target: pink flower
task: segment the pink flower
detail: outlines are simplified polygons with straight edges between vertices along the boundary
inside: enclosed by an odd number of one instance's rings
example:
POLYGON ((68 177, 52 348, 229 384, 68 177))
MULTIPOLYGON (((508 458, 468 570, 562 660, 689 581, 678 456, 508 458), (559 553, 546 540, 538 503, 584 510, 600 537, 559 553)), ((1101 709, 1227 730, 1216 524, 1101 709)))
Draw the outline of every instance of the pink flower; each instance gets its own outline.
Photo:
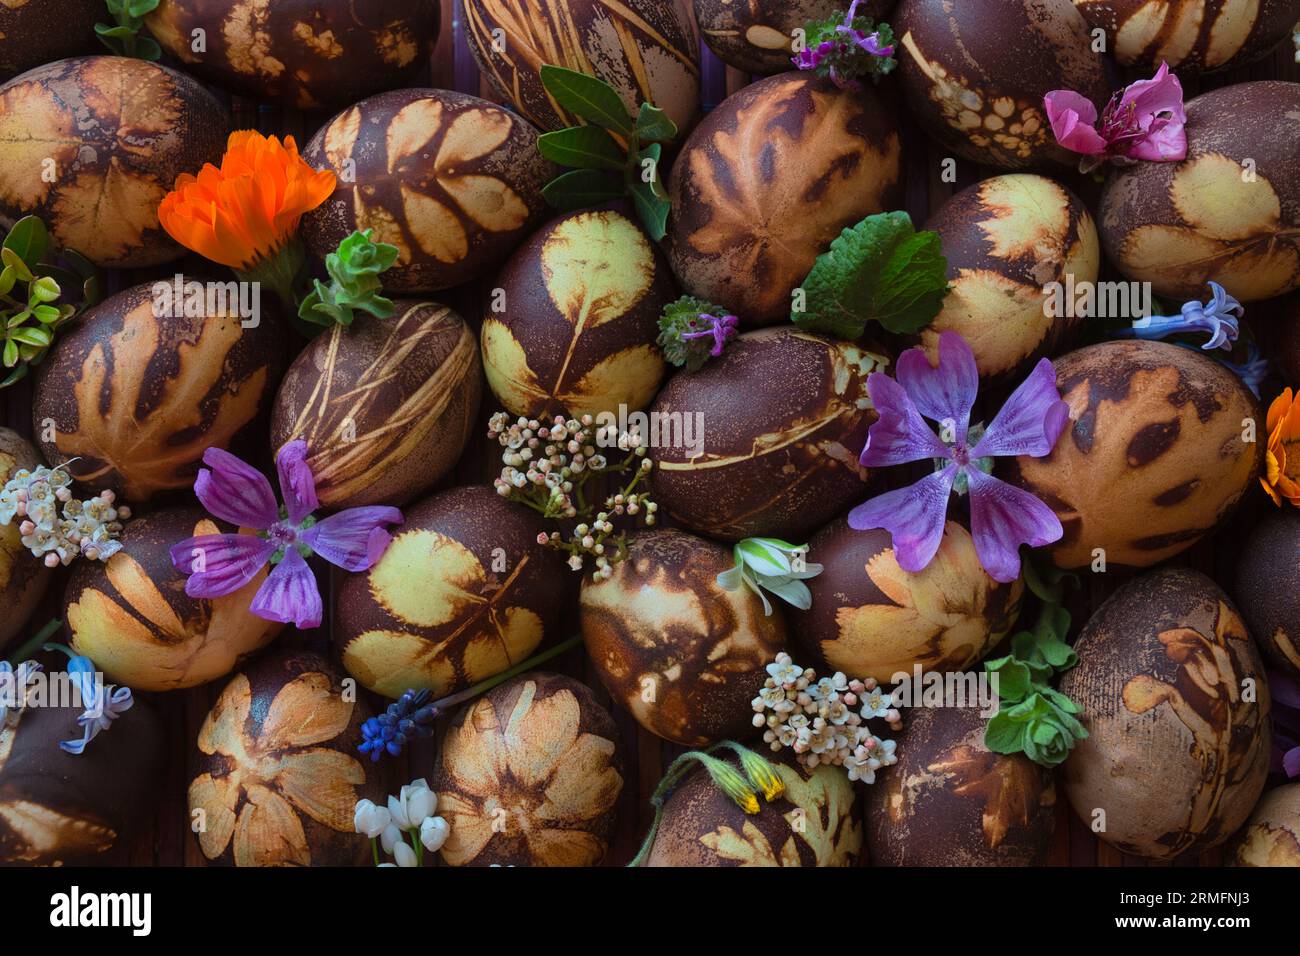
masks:
POLYGON ((1092 102, 1075 91, 1058 89, 1045 95, 1044 105, 1056 139, 1065 148, 1088 157, 1080 165, 1085 173, 1107 161, 1119 164, 1130 164, 1137 161, 1174 162, 1184 160, 1187 151, 1186 118, 1181 83, 1163 62, 1153 79, 1135 82, 1112 98, 1101 115, 1099 128, 1097 110, 1092 102))

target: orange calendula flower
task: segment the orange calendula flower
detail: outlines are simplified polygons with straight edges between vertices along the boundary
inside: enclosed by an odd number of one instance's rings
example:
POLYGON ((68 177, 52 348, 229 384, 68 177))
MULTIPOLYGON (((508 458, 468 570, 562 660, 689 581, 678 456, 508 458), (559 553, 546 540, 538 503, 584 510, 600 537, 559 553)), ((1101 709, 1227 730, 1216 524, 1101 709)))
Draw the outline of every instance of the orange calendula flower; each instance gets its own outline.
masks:
POLYGON ((1293 397, 1292 389, 1288 388, 1272 402, 1268 412, 1266 424, 1268 435, 1265 475, 1261 477, 1261 483, 1276 505, 1280 506, 1284 497, 1294 505, 1300 508, 1300 397, 1293 397))

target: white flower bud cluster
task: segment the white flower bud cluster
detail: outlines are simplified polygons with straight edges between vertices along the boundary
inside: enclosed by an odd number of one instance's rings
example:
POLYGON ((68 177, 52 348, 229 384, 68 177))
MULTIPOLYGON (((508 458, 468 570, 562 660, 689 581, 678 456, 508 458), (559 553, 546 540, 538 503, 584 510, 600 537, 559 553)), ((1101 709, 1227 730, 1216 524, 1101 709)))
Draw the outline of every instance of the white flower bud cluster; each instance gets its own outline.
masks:
POLYGON ((22 545, 49 567, 66 566, 80 554, 91 560, 106 561, 122 548, 119 537, 123 529, 122 522, 132 517, 129 507, 116 505, 115 493, 107 490, 87 500, 74 499, 71 489, 72 478, 66 471, 41 466, 32 471, 22 469, 16 472, 0 491, 0 525, 8 525, 18 518, 22 545))

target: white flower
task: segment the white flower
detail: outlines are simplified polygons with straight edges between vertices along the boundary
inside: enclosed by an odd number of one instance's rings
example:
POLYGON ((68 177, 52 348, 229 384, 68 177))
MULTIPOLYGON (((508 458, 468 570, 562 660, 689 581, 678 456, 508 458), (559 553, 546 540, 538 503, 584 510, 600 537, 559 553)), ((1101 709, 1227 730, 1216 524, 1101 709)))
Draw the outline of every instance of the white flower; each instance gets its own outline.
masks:
POLYGON ((437 816, 430 816, 423 821, 420 830, 420 838, 425 848, 431 852, 436 852, 443 846, 449 835, 450 830, 449 825, 443 817, 437 816))
POLYGON ((386 854, 393 854, 395 846, 402 842, 402 836, 401 832, 396 825, 390 822, 384 829, 380 836, 381 844, 386 854))
POLYGON ((414 867, 418 865, 416 855, 414 850, 407 842, 403 841, 396 844, 394 851, 394 855, 395 861, 398 867, 414 867))
POLYGON ((893 706, 892 694, 886 694, 879 686, 861 696, 862 704, 860 714, 863 719, 883 718, 893 706))
POLYGON ((426 781, 422 777, 401 788, 400 795, 396 797, 390 795, 388 799, 388 809, 394 823, 402 830, 418 828, 426 818, 432 816, 436 809, 437 799, 435 794, 429 789, 426 781))
POLYGON ((369 799, 364 799, 357 802, 354 812, 354 828, 356 832, 361 833, 372 839, 382 834, 391 822, 390 812, 386 808, 377 806, 369 799))
POLYGON ((879 765, 886 766, 897 764, 897 758, 895 752, 897 744, 895 740, 876 738, 876 744, 872 751, 872 757, 876 760, 879 765))
POLYGON ((803 675, 803 669, 794 664, 788 655, 781 654, 773 663, 767 665, 766 671, 779 685, 792 685, 803 675))

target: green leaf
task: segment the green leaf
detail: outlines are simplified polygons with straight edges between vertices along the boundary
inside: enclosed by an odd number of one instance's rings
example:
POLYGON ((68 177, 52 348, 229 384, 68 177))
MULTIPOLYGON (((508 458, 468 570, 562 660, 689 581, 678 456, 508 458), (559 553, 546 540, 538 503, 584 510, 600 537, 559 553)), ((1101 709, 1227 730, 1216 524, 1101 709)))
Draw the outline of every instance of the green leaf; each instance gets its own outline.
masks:
MULTIPOLYGON (((29 215, 18 220, 10 230, 3 243, 3 248, 12 250, 30 270, 34 269, 46 253, 48 245, 48 234, 43 221, 38 217, 29 215)), ((24 281, 30 281, 29 275, 24 281)))
POLYGON ((592 126, 580 126, 543 134, 537 140, 538 151, 545 157, 560 166, 587 169, 623 170, 627 164, 627 155, 606 130, 592 126))
POLYGON ((29 287, 30 295, 39 302, 48 303, 56 300, 61 296, 61 291, 57 282, 48 276, 43 276, 34 280, 29 287))
POLYGON ((158 7, 160 0, 128 0, 126 7, 126 12, 130 15, 137 18, 142 19, 149 13, 154 11, 158 7))
POLYGON ((637 162, 629 179, 629 190, 639 216, 648 233, 656 241, 662 240, 666 234, 666 223, 672 207, 660 182, 659 167, 662 146, 655 142, 637 154, 637 162))
POLYGON ((633 133, 633 124, 621 97, 612 87, 600 80, 583 73, 545 63, 539 71, 544 87, 560 106, 579 117, 616 132, 628 139, 633 133))
POLYGON ((542 191, 543 196, 553 208, 566 212, 621 198, 624 194, 623 182, 604 171, 581 169, 564 173, 546 185, 542 191))
POLYGON ((1024 725, 1009 718, 1003 711, 992 717, 986 726, 985 735, 985 745, 990 751, 1000 754, 1012 754, 1022 752, 1025 733, 1024 725))
POLYGON ((162 50, 159 44, 151 36, 136 36, 136 49, 135 51, 137 58, 152 62, 156 62, 161 58, 162 50))
POLYGON ((4 246, 0 251, 0 259, 6 267, 12 268, 18 280, 26 283, 32 281, 33 276, 20 254, 9 246, 4 246))
POLYGON ((635 124, 635 130, 639 141, 648 143, 655 142, 665 143, 670 142, 678 136, 678 129, 671 119, 660 109, 648 103, 642 103, 635 124))
MULTIPOLYGON (((17 366, 10 374, 0 381, 0 389, 8 387, 16 383, 22 379, 28 374, 29 368, 27 364, 23 364, 17 366)), ((4 365, 8 366, 7 361, 4 365)))
POLYGON ((1028 667, 1020 661, 1007 657, 995 662, 986 663, 986 669, 989 673, 997 675, 998 683, 997 692, 1000 699, 1010 701, 1020 700, 1030 694, 1034 684, 1028 667))
POLYGON ((39 347, 48 347, 54 339, 48 329, 38 326, 25 326, 10 331, 9 335, 12 340, 29 344, 39 347))
MULTIPOLYGON (((120 25, 110 25, 97 22, 94 26, 95 31, 99 37, 107 39, 127 39, 134 38, 135 31, 126 26, 120 25)), ((111 43, 109 49, 117 49, 111 43)))
POLYGON ((14 367, 18 363, 19 354, 18 343, 11 339, 6 339, 3 352, 3 363, 5 367, 10 368, 14 367))

